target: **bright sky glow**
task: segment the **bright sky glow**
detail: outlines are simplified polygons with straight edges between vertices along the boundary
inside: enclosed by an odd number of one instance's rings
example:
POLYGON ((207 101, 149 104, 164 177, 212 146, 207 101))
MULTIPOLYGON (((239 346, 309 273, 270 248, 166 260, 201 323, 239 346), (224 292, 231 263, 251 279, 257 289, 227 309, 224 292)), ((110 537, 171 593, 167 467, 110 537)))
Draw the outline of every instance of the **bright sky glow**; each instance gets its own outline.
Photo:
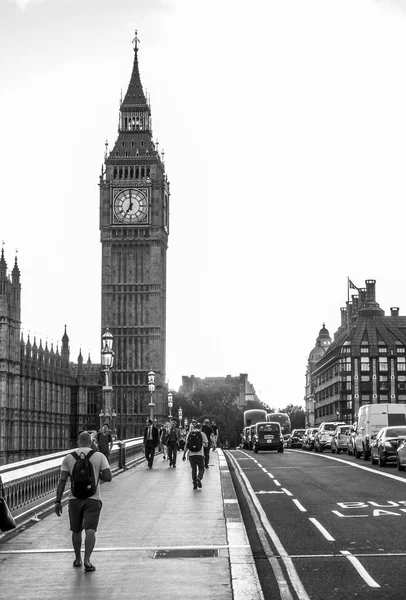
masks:
POLYGON ((128 87, 133 58, 131 41, 137 28, 140 41, 139 63, 142 81, 151 98, 154 138, 160 140, 171 185, 170 239, 168 252, 167 375, 171 387, 178 389, 182 374, 203 377, 247 373, 261 399, 276 408, 303 402, 306 361, 324 321, 332 336, 340 323, 340 307, 346 305, 346 276, 360 287, 368 277, 377 279, 377 300, 388 315, 393 305, 406 315, 404 244, 406 137, 406 0, 253 0, 249 3, 236 0, 0 0, 0 135, 0 159, 2 167, 0 235, 10 269, 17 249, 22 282, 22 325, 25 332, 59 343, 66 322, 74 361, 80 351, 99 363, 100 291, 99 190, 97 185, 107 138, 111 147, 116 138, 120 90, 128 87))

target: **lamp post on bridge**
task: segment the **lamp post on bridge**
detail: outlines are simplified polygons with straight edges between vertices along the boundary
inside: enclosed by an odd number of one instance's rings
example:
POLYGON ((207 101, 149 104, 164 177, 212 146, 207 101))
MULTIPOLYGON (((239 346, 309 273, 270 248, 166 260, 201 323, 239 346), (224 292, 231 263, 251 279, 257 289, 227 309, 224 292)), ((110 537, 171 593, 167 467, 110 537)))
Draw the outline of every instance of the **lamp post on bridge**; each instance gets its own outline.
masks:
POLYGON ((150 419, 153 420, 154 416, 153 417, 154 408, 153 395, 155 391, 155 372, 151 369, 148 374, 148 389, 150 393, 150 401, 149 405, 150 411, 150 419))
MULTIPOLYGON (((113 345, 113 336, 107 327, 105 332, 102 337, 101 362, 104 375, 104 380, 102 389, 103 407, 99 415, 100 421, 100 429, 105 421, 110 426, 110 419, 112 415, 111 412, 116 416, 115 412, 111 410, 113 388, 112 385, 112 375, 111 370, 114 363, 114 353, 112 349, 113 345)), ((114 418, 113 420, 113 428, 114 426, 114 418)))
POLYGON ((169 419, 172 419, 172 414, 173 400, 173 396, 172 392, 169 392, 168 395, 168 403, 169 419))

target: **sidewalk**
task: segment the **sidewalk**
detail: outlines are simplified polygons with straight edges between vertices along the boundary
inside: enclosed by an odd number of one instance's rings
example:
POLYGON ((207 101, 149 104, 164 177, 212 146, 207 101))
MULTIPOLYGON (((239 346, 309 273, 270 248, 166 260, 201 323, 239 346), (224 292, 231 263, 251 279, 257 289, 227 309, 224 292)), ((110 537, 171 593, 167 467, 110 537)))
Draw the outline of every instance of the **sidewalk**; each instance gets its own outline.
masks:
POLYGON ((177 468, 170 468, 160 454, 155 456, 153 469, 148 469, 145 462, 120 474, 110 483, 102 484, 103 507, 92 561, 97 570, 91 574, 72 566, 73 556, 66 505, 61 518, 52 514, 13 538, 0 544, 0 599, 27 600, 85 599, 156 600, 165 599, 259 600, 263 597, 231 478, 223 451, 210 452, 210 468, 206 470, 202 490, 193 490, 189 463, 181 461, 182 453, 178 453, 177 468))

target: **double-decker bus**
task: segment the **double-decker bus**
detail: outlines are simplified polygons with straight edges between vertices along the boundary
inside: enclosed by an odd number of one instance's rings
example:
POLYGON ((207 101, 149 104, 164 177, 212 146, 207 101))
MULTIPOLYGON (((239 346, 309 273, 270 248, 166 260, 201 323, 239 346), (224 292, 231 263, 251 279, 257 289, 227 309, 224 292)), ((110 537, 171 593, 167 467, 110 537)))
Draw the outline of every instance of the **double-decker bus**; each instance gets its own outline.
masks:
POLYGON ((291 427, 291 422, 288 414, 279 412, 273 413, 267 413, 265 420, 269 422, 277 422, 280 424, 283 436, 290 433, 291 427))

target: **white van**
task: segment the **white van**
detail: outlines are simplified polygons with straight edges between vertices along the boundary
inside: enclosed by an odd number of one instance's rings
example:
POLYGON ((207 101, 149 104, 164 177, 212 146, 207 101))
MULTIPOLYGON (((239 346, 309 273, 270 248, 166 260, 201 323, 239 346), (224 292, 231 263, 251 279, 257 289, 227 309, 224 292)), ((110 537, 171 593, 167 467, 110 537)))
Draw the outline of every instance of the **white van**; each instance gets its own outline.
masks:
POLYGON ((406 404, 380 403, 382 404, 370 404, 364 405, 359 408, 356 433, 355 438, 355 446, 354 453, 356 458, 360 458, 362 454, 365 461, 369 460, 370 456, 370 441, 373 434, 375 437, 381 428, 388 426, 406 425, 406 404))

